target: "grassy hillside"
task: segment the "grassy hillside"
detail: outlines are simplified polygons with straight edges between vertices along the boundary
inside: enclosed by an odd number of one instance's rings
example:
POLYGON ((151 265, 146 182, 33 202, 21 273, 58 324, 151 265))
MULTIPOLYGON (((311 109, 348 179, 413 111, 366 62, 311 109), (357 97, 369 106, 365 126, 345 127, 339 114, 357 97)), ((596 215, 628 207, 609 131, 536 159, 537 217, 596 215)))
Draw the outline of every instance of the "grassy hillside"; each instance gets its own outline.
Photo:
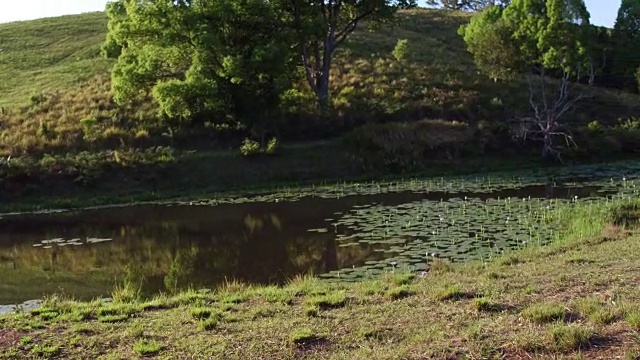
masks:
MULTIPOLYGON (((344 179, 363 175, 363 166, 348 156, 342 144, 334 139, 363 124, 430 119, 455 120, 474 128, 500 128, 513 115, 526 113, 529 107, 525 83, 496 83, 479 74, 456 29, 469 20, 469 13, 418 9, 400 13, 397 22, 371 32, 361 28, 337 51, 332 76, 332 96, 336 112, 329 119, 316 116, 313 97, 301 80, 301 95, 285 104, 285 116, 277 121, 276 132, 285 143, 281 158, 256 161, 238 160, 237 149, 247 133, 236 129, 219 130, 210 123, 191 126, 160 118, 151 99, 125 106, 117 106, 111 98, 109 71, 114 61, 100 58, 100 47, 106 35, 106 16, 102 12, 29 21, 0 24, 0 158, 11 156, 13 161, 0 169, 0 197, 10 202, 26 194, 74 194, 89 188, 103 196, 106 187, 120 193, 111 196, 163 185, 156 179, 164 179, 185 189, 193 189, 203 184, 214 189, 225 189, 229 186, 253 186, 275 181, 344 179), (391 52, 399 39, 408 39, 411 51, 407 60, 396 61, 391 52), (166 173, 177 175, 199 168, 200 178, 192 183, 183 177, 168 179, 166 173), (114 187, 114 178, 123 181, 114 187)), ((595 87, 593 97, 581 104, 569 119, 582 124, 597 120, 604 124, 616 123, 619 118, 640 114, 640 97, 595 87)), ((637 149, 633 138, 622 145, 609 138, 603 146, 624 153, 626 148, 637 149)), ((491 135, 482 142, 496 145, 502 158, 504 146, 491 135)), ((424 169, 431 170, 435 166, 419 151, 424 169)), ((478 155, 485 151, 474 148, 466 153, 478 155)), ((467 139, 477 139, 473 132, 466 131, 467 139)), ((466 158, 463 167, 478 161, 466 158)), ((436 153, 433 159, 442 163, 442 157, 436 153)), ((389 170, 378 168, 378 173, 389 170)))
MULTIPOLYGON (((360 29, 337 55, 333 75, 333 98, 337 113, 332 123, 313 121, 312 99, 307 95, 289 107, 289 114, 281 123, 282 132, 294 139, 337 134, 354 126, 376 120, 418 120, 426 117, 466 121, 496 121, 528 106, 525 87, 520 84, 496 84, 478 73, 461 39, 456 32, 458 27, 469 20, 469 14, 431 10, 416 10, 401 13, 396 24, 370 32, 360 29), (406 61, 398 62, 390 55, 398 39, 409 39, 412 54, 406 61)), ((102 59, 98 51, 106 35, 106 16, 102 13, 86 14, 4 24, 0 25, 0 104, 10 112, 2 116, 0 155, 41 155, 48 152, 87 150, 128 146, 146 146, 159 143, 169 144, 168 139, 156 136, 166 132, 168 126, 159 122, 151 104, 137 105, 130 109, 117 107, 111 100, 108 72, 114 61, 102 59), (80 120, 94 117, 98 123, 89 130, 80 120)), ((618 94, 599 88, 596 97, 583 105, 576 118, 586 121, 599 120, 610 123, 621 116, 638 113, 640 102, 637 96, 618 94)), ((182 129, 174 129, 174 136, 180 137, 182 129)), ((216 136, 209 130, 208 139, 216 136)), ((193 144, 191 136, 186 143, 193 144)), ((300 89, 307 90, 304 83, 300 89)))
POLYGON ((0 87, 0 106, 12 108, 21 105, 27 105, 31 95, 60 91, 78 87, 82 83, 88 81, 97 74, 103 74, 108 72, 113 62, 99 58, 100 47, 105 38, 107 19, 105 14, 100 12, 27 21, 0 24, 0 87))

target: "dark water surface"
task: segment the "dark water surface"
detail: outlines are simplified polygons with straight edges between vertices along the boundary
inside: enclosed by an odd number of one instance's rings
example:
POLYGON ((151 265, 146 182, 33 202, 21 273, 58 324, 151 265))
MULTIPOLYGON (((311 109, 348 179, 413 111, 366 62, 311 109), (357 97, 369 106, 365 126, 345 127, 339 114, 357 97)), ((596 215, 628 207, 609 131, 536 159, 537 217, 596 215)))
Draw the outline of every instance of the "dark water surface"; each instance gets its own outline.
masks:
MULTIPOLYGON (((213 287, 229 278, 254 283, 282 283, 297 275, 307 273, 322 274, 341 269, 351 269, 374 263, 384 264, 389 255, 389 243, 358 241, 347 247, 340 239, 346 234, 358 238, 358 234, 335 223, 345 214, 373 206, 392 209, 403 204, 435 204, 466 197, 480 202, 498 198, 564 198, 602 196, 598 186, 568 188, 537 185, 491 193, 401 192, 350 196, 339 198, 305 198, 292 202, 251 202, 213 206, 167 205, 142 205, 50 214, 12 215, 0 218, 0 304, 11 304, 60 292, 85 300, 108 295, 113 287, 126 276, 141 283, 145 295, 172 290, 182 286, 213 287)), ((423 254, 422 239, 414 233, 422 228, 413 226, 412 234, 398 236, 395 242, 418 243, 417 251, 423 254)))

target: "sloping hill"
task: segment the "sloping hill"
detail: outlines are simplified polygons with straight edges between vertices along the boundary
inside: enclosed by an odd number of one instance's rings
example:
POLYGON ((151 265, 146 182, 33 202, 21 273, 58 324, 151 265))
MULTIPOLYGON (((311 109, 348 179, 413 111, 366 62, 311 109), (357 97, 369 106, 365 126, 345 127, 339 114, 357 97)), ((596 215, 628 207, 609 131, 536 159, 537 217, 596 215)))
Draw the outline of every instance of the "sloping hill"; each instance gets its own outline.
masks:
MULTIPOLYGON (((458 27, 470 19, 467 13, 419 9, 401 13, 396 23, 373 32, 362 29, 337 53, 332 77, 334 102, 338 115, 333 123, 315 120, 312 96, 303 96, 287 108, 288 115, 279 126, 284 139, 295 140, 334 136, 359 125, 373 121, 402 120, 415 120, 427 117, 471 121, 501 121, 518 112, 528 111, 527 94, 524 84, 508 84, 494 83, 478 73, 457 32, 458 27), (391 54, 398 39, 409 39, 410 55, 406 61, 398 62, 391 54)), ((151 101, 126 107, 117 107, 110 98, 108 72, 114 61, 100 58, 100 47, 105 37, 107 20, 104 13, 86 14, 4 24, 0 25, 0 105, 5 107, 0 134, 0 155, 28 155, 133 146, 145 146, 169 143, 167 138, 158 136, 168 131, 167 124, 158 120, 151 101)), ((597 88, 597 95, 590 101, 582 105, 575 116, 575 120, 611 122, 620 117, 640 113, 640 102, 637 96, 597 88)), ((184 133, 182 129, 172 129, 173 138, 171 144, 194 144, 194 132, 184 133)), ((213 131, 197 133, 210 145, 213 131)), ((300 89, 307 90, 301 82, 300 89)))
POLYGON ((99 57, 100 47, 105 38, 107 18, 103 12, 0 24, 0 106, 11 107, 26 104, 32 95, 77 87, 81 83, 90 79, 97 74, 108 72, 113 62, 99 57))

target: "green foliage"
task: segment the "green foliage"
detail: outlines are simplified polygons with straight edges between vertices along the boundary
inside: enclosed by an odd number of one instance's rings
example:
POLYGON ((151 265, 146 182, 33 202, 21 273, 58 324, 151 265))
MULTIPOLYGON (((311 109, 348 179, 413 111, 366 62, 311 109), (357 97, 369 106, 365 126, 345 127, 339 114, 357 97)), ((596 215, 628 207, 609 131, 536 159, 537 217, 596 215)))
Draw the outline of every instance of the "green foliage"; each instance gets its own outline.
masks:
MULTIPOLYGON (((637 50, 640 46, 640 1, 636 0, 622 0, 618 12, 617 17, 612 36, 615 47, 613 61, 613 70, 614 74, 627 78, 638 78, 638 69, 640 66, 640 52, 637 50)), ((626 83, 625 86, 631 88, 630 84, 626 83)))
POLYGON ((489 7, 494 6, 506 6, 511 0, 426 0, 426 3, 433 6, 439 6, 445 9, 452 10, 461 10, 480 11, 489 7))
POLYGON ((210 331, 216 329, 218 326, 219 322, 219 318, 215 317, 211 317, 200 320, 198 323, 201 328, 206 331, 210 331))
POLYGON ((273 137, 268 142, 264 151, 266 153, 264 154, 272 155, 278 153, 280 149, 280 144, 277 138, 273 137))
POLYGON ((194 260, 198 254, 199 248, 195 246, 188 248, 181 248, 177 250, 176 254, 171 263, 169 270, 165 276, 164 279, 165 288, 172 293, 178 292, 183 286, 190 286, 189 278, 191 277, 195 269, 194 260))
POLYGON ((26 346, 32 343, 33 339, 32 337, 28 336, 24 336, 20 338, 19 342, 22 346, 26 346))
POLYGON ((607 325, 616 321, 619 315, 616 309, 610 307, 606 305, 601 303, 598 299, 594 298, 587 298, 585 299, 580 299, 577 303, 577 308, 581 315, 585 316, 593 323, 599 325, 607 325))
POLYGON ((309 306, 313 307, 317 307, 322 310, 326 309, 330 309, 344 307, 347 302, 347 298, 344 291, 334 291, 328 294, 322 295, 312 296, 308 298, 306 302, 309 306))
POLYGON ((636 308, 626 312, 625 319, 625 320, 630 327, 634 330, 636 331, 640 331, 640 309, 636 308))
POLYGON ((410 44, 408 39, 399 39, 396 44, 396 45, 393 50, 392 54, 395 59, 400 62, 408 60, 411 54, 410 44))
POLYGON ((240 147, 240 154, 245 157, 251 157, 263 154, 268 155, 274 155, 278 153, 280 149, 280 143, 276 137, 270 139, 264 147, 257 141, 246 138, 245 139, 240 147))
POLYGON ((493 7, 474 16, 469 25, 463 26, 459 32, 463 37, 479 69, 494 79, 510 78, 541 64, 547 69, 559 69, 576 73, 582 70, 589 63, 588 54, 589 14, 582 0, 514 0, 507 8, 493 7))
POLYGON ((269 116, 276 116, 281 94, 290 87, 295 74, 293 70, 295 64, 291 53, 292 35, 282 20, 278 3, 255 1, 221 0, 188 4, 182 2, 174 3, 156 0, 143 3, 127 0, 121 0, 109 5, 109 31, 103 52, 114 56, 116 47, 122 48, 112 74, 112 87, 116 103, 126 103, 150 91, 163 113, 174 118, 189 118, 203 114, 214 114, 222 118, 227 114, 249 127, 262 126, 269 116))
POLYGON ((478 150, 478 138, 473 129, 464 123, 432 120, 425 120, 409 123, 395 123, 367 125, 355 130, 345 137, 345 142, 364 168, 383 167, 395 172, 418 170, 425 159, 449 161, 460 157, 463 153, 478 150))
POLYGON ((386 296, 387 297, 393 300, 396 300, 405 298, 415 294, 415 290, 413 290, 410 286, 406 285, 402 285, 391 289, 387 291, 386 296))
POLYGON ((587 126, 588 130, 592 132, 597 133, 601 132, 603 129, 601 124, 597 121, 591 121, 587 126))
POLYGON ((259 142, 246 138, 243 142, 240 148, 240 151, 241 155, 246 157, 253 156, 257 155, 261 153, 261 147, 259 142))
POLYGON ((439 287, 432 289, 432 295, 436 300, 441 301, 458 300, 465 297, 466 293, 462 291, 460 285, 456 284, 450 284, 445 286, 439 287))
POLYGON ((513 30, 502 18, 503 14, 503 8, 499 7, 492 7, 473 17, 468 25, 461 26, 458 32, 463 38, 469 50, 473 55, 477 68, 495 81, 499 79, 511 79, 520 71, 524 65, 517 47, 513 46, 512 34, 513 30))
POLYGON ((412 0, 337 0, 330 11, 326 11, 327 3, 323 0, 312 0, 310 1, 293 1, 289 7, 289 15, 293 20, 291 24, 297 36, 296 46, 302 56, 302 65, 305 71, 308 84, 316 96, 319 105, 322 110, 326 110, 330 104, 329 92, 330 88, 330 75, 334 51, 353 33, 361 22, 366 21, 371 28, 390 21, 399 9, 416 7, 418 1, 412 0))
POLYGON ((31 350, 31 353, 39 357, 50 358, 57 356, 61 351, 61 346, 57 344, 35 344, 31 350))
POLYGON ((80 120, 80 124, 81 124, 83 128, 88 129, 94 127, 98 122, 99 121, 95 118, 97 117, 85 117, 81 119, 80 120))

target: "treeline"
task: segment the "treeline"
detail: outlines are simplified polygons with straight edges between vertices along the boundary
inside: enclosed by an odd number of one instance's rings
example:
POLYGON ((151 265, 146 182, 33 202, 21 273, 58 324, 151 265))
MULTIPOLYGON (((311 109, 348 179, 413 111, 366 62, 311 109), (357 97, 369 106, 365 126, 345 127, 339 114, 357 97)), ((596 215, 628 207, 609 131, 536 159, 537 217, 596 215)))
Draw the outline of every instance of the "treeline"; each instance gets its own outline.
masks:
POLYGON ((132 0, 120 0, 108 3, 109 31, 103 50, 104 55, 118 59, 112 73, 112 88, 115 101, 121 105, 149 94, 155 99, 164 115, 172 118, 189 119, 217 118, 223 123, 240 123, 247 126, 255 135, 263 135, 270 121, 279 117, 284 99, 301 96, 295 87, 302 78, 316 97, 319 113, 326 113, 330 105, 331 70, 334 53, 363 22, 372 27, 390 21, 398 9, 416 7, 414 0, 281 0, 272 1, 256 0, 178 0, 174 1, 158 0, 143 2, 132 0))
MULTIPOLYGON (((118 58, 110 78, 115 103, 122 105, 150 97, 154 99, 165 118, 198 124, 213 120, 217 127, 244 127, 254 140, 247 140, 243 146, 247 153, 272 151, 278 146, 275 138, 267 142, 265 135, 275 128, 287 105, 306 102, 310 93, 315 99, 315 112, 320 119, 332 116, 331 81, 335 53, 359 26, 374 27, 393 22, 398 10, 416 7, 414 0, 275 0, 157 0, 142 2, 134 0, 120 0, 108 3, 109 31, 103 49, 104 56, 118 58)), ((510 131, 519 137, 542 143, 542 157, 559 156, 566 144, 575 143, 565 121, 568 113, 593 94, 585 90, 583 85, 600 85, 637 93, 640 76, 640 0, 623 0, 614 29, 591 26, 584 0, 520 0, 502 1, 480 0, 434 0, 427 3, 450 9, 476 11, 471 21, 459 30, 479 70, 495 81, 519 83, 526 78, 529 90, 529 111, 519 113, 509 125, 510 131)), ((411 45, 400 38, 392 56, 399 62, 411 56, 411 45)))
MULTIPOLYGON (((640 30, 640 0, 622 0, 613 29, 593 25, 589 34, 592 59, 598 68, 598 75, 594 82, 598 85, 618 89, 634 93, 638 93, 640 78, 640 30)), ((513 1, 514 5, 510 8, 544 9, 545 1, 532 0, 522 1, 500 0, 428 0, 427 4, 445 9, 481 12, 487 10, 494 5, 505 10, 513 1)), ((571 22, 582 21, 589 23, 589 14, 582 16, 571 12, 564 21, 571 22)), ((563 7, 574 9, 584 7, 583 1, 567 0, 561 2, 563 7)))

